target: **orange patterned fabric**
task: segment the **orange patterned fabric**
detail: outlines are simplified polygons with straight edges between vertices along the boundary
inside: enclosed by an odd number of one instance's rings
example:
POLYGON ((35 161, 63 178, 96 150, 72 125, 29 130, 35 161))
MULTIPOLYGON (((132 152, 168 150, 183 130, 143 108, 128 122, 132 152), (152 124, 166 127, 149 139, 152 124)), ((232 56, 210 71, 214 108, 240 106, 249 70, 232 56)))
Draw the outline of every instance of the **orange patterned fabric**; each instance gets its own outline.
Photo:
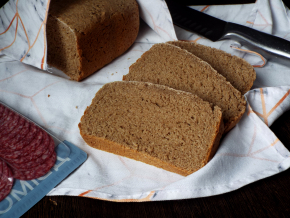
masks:
POLYGON ((5 5, 0 10, 0 16, 3 17, 12 10, 15 11, 13 17, 5 29, 5 23, 4 26, 5 30, 0 33, 0 40, 4 43, 1 43, 0 48, 0 53, 9 55, 20 61, 28 64, 33 65, 42 69, 46 69, 46 34, 45 30, 47 15, 49 7, 50 0, 47 0, 41 3, 42 7, 39 6, 40 3, 30 3, 26 1, 17 0, 15 4, 11 1, 5 5), (29 5, 31 10, 40 10, 36 12, 41 13, 41 9, 43 12, 43 17, 38 17, 36 13, 32 13, 29 11, 23 11, 23 7, 25 4, 29 5), (11 35, 13 35, 13 40, 14 41, 10 42, 11 35), (30 51, 35 47, 36 52, 30 51), (38 52, 42 50, 42 55, 38 52), (34 24, 30 21, 33 20, 34 24), (33 26, 31 28, 31 22, 33 26), (18 54, 23 53, 20 55, 18 54))

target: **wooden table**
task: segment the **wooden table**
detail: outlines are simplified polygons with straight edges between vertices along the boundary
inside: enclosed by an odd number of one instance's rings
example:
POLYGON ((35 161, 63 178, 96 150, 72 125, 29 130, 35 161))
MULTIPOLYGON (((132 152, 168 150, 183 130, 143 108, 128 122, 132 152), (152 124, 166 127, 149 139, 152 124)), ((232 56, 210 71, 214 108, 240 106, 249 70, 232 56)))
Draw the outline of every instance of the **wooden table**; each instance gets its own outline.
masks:
MULTIPOLYGON (((194 199, 179 200, 156 202, 128 203, 117 203, 80 197, 60 196, 45 197, 27 212, 23 216, 23 218, 40 217, 75 217, 147 217, 167 217, 239 217, 290 217, 290 169, 279 174, 256 182, 229 193, 210 197, 194 199)), ((271 127, 273 131, 286 147, 290 150, 290 110, 280 117, 271 127)), ((254 2, 254 0, 218 0, 219 4, 249 3, 254 2)), ((212 0, 195 0, 194 4, 200 4, 204 5, 213 4, 217 4, 217 2, 212 0)), ((1 1, 0 6, 6 2, 1 1)), ((185 3, 190 1, 184 0, 185 3)), ((285 2, 289 7, 289 3, 285 2)))

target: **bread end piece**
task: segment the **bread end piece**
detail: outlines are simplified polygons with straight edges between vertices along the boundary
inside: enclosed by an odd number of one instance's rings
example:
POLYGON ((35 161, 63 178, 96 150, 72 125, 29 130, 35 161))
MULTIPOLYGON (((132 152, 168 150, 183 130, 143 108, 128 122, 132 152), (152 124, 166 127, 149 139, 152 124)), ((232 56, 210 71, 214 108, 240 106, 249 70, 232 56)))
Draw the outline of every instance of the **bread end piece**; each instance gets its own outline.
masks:
POLYGON ((94 0, 80 1, 74 0, 70 1, 64 0, 52 0, 50 4, 50 9, 48 13, 47 28, 47 63, 52 66, 62 71, 69 76, 72 80, 81 81, 106 65, 124 53, 134 42, 138 34, 139 28, 139 11, 137 2, 134 0, 94 0))

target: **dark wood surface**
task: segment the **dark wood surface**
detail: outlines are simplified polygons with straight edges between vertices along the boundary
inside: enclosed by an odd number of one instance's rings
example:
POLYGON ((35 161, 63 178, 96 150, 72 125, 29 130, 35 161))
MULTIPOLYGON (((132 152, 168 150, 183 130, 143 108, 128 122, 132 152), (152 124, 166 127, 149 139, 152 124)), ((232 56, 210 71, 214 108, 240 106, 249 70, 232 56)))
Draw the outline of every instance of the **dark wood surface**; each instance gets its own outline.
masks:
MULTIPOLYGON (((61 196, 49 196, 45 197, 21 217, 23 218, 38 217, 126 217, 158 217, 162 218, 175 217, 265 217, 290 217, 290 169, 279 174, 253 183, 232 192, 216 196, 194 199, 154 202, 128 203, 119 203, 79 197, 61 196)), ((271 127, 273 131, 286 147, 290 150, 290 111, 282 115, 271 127)), ((230 4, 250 3, 255 0, 221 0, 217 1, 209 0, 198 0, 190 2, 203 5, 214 4, 230 4)), ((8 0, 0 0, 0 7, 8 0)), ((289 6, 289 1, 284 3, 289 6)), ((191 1, 183 0, 187 3, 191 1)))

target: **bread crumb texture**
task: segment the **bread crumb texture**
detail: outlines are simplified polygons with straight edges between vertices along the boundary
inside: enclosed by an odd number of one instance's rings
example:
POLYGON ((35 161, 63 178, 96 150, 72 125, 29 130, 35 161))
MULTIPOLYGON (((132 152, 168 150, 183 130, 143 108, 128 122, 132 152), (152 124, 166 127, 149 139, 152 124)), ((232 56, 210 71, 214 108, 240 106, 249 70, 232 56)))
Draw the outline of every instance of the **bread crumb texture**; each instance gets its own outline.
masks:
POLYGON ((195 43, 180 41, 170 41, 168 43, 179 47, 186 50, 191 53, 210 64, 216 71, 222 75, 238 90, 243 94, 250 90, 256 78, 256 73, 252 65, 243 59, 225 52, 221 50, 207 46, 195 43))
POLYGON ((240 119, 245 111, 246 101, 239 91, 232 86, 230 82, 227 81, 225 77, 218 73, 207 63, 186 50, 167 43, 160 43, 152 46, 150 50, 144 53, 135 63, 130 66, 129 73, 123 77, 123 80, 128 81, 141 81, 164 85, 179 90, 181 90, 195 94, 204 100, 218 106, 222 109, 226 132, 233 128, 240 119))
POLYGON ((132 45, 136 38, 139 30, 139 12, 136 0, 51 0, 46 28, 47 34, 47 60, 48 64, 64 72, 74 80, 79 81, 89 76, 122 54, 132 45))
POLYGON ((87 144, 95 148, 132 158, 183 175, 188 175, 199 169, 207 163, 216 151, 223 130, 222 113, 220 107, 214 107, 209 103, 190 93, 175 90, 165 86, 141 82, 129 82, 121 81, 106 84, 98 91, 91 104, 86 110, 79 125, 80 132, 87 144))

